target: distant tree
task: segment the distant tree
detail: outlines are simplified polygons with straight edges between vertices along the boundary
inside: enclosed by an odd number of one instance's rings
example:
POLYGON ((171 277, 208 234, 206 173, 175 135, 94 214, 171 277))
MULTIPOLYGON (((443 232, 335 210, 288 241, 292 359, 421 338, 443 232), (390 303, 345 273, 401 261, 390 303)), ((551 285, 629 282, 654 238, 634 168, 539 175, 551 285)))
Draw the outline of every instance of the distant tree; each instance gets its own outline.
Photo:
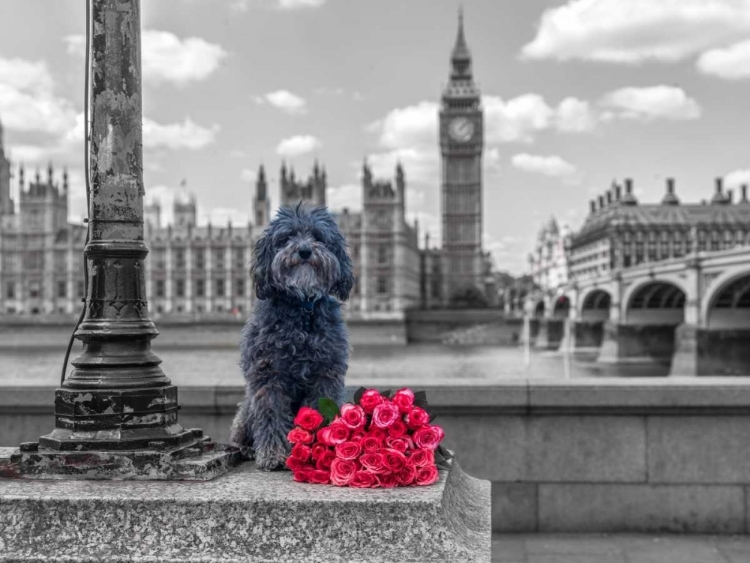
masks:
POLYGON ((486 295, 478 288, 474 286, 467 286, 467 287, 456 290, 451 297, 449 303, 451 308, 463 308, 470 309, 487 308, 489 304, 486 295))

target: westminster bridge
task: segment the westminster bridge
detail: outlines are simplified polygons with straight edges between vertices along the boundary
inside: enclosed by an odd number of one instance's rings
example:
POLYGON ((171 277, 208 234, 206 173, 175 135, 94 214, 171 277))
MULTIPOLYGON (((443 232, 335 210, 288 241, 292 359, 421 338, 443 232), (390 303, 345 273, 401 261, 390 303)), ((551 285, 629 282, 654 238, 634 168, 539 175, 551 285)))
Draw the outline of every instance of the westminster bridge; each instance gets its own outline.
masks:
POLYGON ((539 349, 568 351, 598 349, 598 362, 650 362, 671 363, 670 373, 674 375, 750 375, 750 247, 743 246, 727 250, 695 253, 683 258, 644 264, 573 282, 530 299, 526 304, 527 332, 530 343, 539 349))

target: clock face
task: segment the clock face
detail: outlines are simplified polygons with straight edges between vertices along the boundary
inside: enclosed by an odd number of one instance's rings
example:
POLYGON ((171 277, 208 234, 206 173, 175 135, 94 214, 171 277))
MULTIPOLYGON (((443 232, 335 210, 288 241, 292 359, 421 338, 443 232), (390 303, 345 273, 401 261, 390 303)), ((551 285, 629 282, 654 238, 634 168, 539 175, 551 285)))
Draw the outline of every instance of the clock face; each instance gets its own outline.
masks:
POLYGON ((449 125, 449 133, 452 139, 461 142, 467 142, 472 138, 474 131, 474 123, 465 117, 457 117, 452 120, 449 125))

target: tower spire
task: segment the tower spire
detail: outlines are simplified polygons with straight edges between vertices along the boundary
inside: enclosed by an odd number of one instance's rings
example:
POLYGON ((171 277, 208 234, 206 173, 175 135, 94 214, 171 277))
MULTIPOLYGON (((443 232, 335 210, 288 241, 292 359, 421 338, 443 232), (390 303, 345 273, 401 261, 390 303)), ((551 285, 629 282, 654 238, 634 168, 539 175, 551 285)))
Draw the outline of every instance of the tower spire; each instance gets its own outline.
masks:
POLYGON ((460 6, 458 16, 458 28, 456 42, 451 55, 452 70, 451 79, 471 79, 471 55, 466 41, 464 29, 464 20, 463 7, 460 6))

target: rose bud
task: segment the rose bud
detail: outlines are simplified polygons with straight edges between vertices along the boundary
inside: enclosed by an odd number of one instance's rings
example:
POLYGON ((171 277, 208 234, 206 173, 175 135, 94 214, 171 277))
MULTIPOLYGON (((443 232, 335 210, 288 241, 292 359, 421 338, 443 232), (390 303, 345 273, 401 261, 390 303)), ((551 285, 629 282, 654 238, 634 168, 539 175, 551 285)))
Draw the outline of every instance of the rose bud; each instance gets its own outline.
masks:
POLYGON ((434 465, 434 451, 427 449, 417 449, 412 452, 409 458, 411 462, 418 468, 429 465, 434 465))
POLYGON ((407 459, 403 453, 394 449, 387 448, 382 450, 382 453, 384 457, 384 466, 394 473, 397 473, 402 470, 405 465, 407 465, 407 459))
POLYGON ((304 483, 306 482, 310 482, 312 473, 314 471, 310 466, 305 466, 297 469, 298 470, 293 470, 293 477, 295 481, 304 483))
POLYGON ((435 426, 425 425, 416 430, 413 436, 413 439, 417 447, 426 449, 435 450, 444 436, 444 432, 441 427, 435 426))
POLYGON ((367 389, 363 394, 359 402, 365 413, 370 414, 372 413, 376 406, 382 403, 384 399, 379 392, 375 389, 367 389))
POLYGON ((294 420, 294 425, 303 428, 303 429, 311 432, 318 428, 323 421, 323 417, 317 410, 307 407, 301 407, 294 420))
POLYGON ((373 427, 368 431, 367 435, 374 438, 382 443, 387 436, 387 432, 377 427, 373 427))
POLYGON ((332 422, 328 427, 330 430, 329 440, 330 444, 335 446, 348 440, 350 434, 350 430, 343 423, 339 422, 332 422))
POLYGON ((374 453, 380 450, 382 445, 382 441, 372 436, 368 436, 362 439, 361 443, 363 451, 367 453, 374 453))
POLYGON ((321 470, 327 470, 331 468, 332 463, 336 458, 336 453, 330 450, 326 450, 320 457, 316 462, 316 469, 321 470))
POLYGON ((291 451, 290 456, 303 462, 307 462, 311 456, 311 448, 305 445, 299 443, 294 445, 291 451))
POLYGON ((312 445, 311 457, 313 461, 317 461, 327 450, 328 452, 328 448, 324 443, 319 442, 312 445))
POLYGON ((294 428, 288 433, 287 438, 290 443, 297 444, 307 444, 313 442, 313 437, 311 433, 303 429, 299 428, 294 428))
POLYGON ((403 485, 404 486, 412 484, 416 478, 417 471, 415 467, 410 464, 406 464, 400 471, 396 473, 396 479, 399 485, 403 485))
POLYGON ((359 460, 364 470, 377 474, 391 472, 385 465, 384 455, 380 453, 367 453, 362 455, 359 460))
POLYGON ((362 430, 357 430, 353 432, 352 433, 349 440, 349 441, 356 442, 360 442, 366 435, 364 431, 362 430))
POLYGON ((420 486, 430 485, 434 483, 438 480, 439 476, 438 471, 435 465, 428 465, 423 467, 418 468, 415 480, 415 483, 420 486))
POLYGON ((387 447, 398 451, 404 454, 409 448, 408 442, 402 438, 397 438, 389 437, 384 441, 387 447))
POLYGON ((342 405, 340 412, 340 421, 353 431, 364 427, 366 420, 366 416, 364 411, 361 406, 346 403, 342 405))
POLYGON ((349 484, 349 486, 357 488, 376 488, 379 484, 378 477, 373 473, 366 471, 356 471, 352 479, 349 484))
POLYGON ((349 441, 345 441, 335 447, 335 453, 337 458, 348 460, 354 460, 360 455, 361 451, 360 445, 357 443, 349 441))
POLYGON ((397 406, 390 402, 383 402, 374 409, 372 417, 372 424, 379 428, 384 429, 392 425, 399 417, 399 410, 397 406))
POLYGON ((312 483, 321 484, 328 484, 330 481, 330 471, 322 470, 315 469, 310 471, 309 481, 312 483))
POLYGON ((392 488, 396 486, 397 482, 396 475, 393 473, 384 473, 382 474, 378 474, 379 483, 382 488, 392 488))
POLYGON ((406 414, 405 420, 407 427, 411 429, 415 429, 429 423, 430 418, 428 413, 423 409, 419 407, 414 407, 410 412, 406 414))
POLYGON ((405 388, 397 391, 393 396, 392 401, 398 408, 400 412, 404 413, 408 413, 412 409, 414 401, 414 392, 407 388, 405 388))
POLYGON ((357 468, 353 461, 340 459, 337 458, 332 461, 330 475, 331 483, 337 486, 345 486, 349 484, 353 478, 357 468))
POLYGON ((408 430, 406 424, 402 420, 398 419, 388 428, 388 433, 392 438, 398 438, 404 435, 408 430))

